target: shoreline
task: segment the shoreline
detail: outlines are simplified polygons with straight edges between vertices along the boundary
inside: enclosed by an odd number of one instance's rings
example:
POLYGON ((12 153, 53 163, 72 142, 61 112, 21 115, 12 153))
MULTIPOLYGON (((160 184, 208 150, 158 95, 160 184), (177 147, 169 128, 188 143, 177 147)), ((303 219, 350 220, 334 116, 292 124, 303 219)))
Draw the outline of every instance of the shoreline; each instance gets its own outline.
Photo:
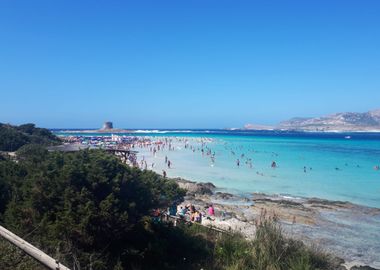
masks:
POLYGON ((375 241, 380 238, 380 233, 370 240, 371 235, 365 235, 365 226, 378 226, 380 222, 380 208, 376 208, 359 205, 348 202, 334 201, 316 198, 297 198, 259 193, 250 193, 250 196, 242 196, 220 191, 213 183, 195 182, 180 178, 170 178, 177 182, 179 186, 187 191, 184 201, 185 204, 191 203, 197 208, 202 210, 206 208, 208 204, 213 204, 216 212, 216 218, 214 222, 204 218, 201 224, 214 226, 226 230, 232 230, 240 232, 248 238, 253 238, 255 231, 255 221, 264 210, 269 216, 275 215, 284 231, 285 235, 302 241, 309 245, 316 246, 333 255, 344 260, 346 269, 350 269, 354 266, 368 266, 374 269, 380 269, 380 260, 377 255, 380 254, 380 248, 375 241), (366 220, 362 224, 360 220, 366 220))
POLYGON ((290 139, 290 149, 285 148, 288 138, 276 140, 271 138, 257 139, 243 136, 223 138, 195 135, 184 136, 150 135, 136 133, 127 135, 102 133, 98 134, 79 133, 71 137, 69 133, 59 134, 62 140, 68 143, 75 143, 94 146, 100 148, 117 147, 136 150, 136 161, 140 168, 151 169, 160 174, 164 171, 171 177, 182 177, 195 181, 212 181, 221 187, 235 189, 239 194, 247 191, 266 192, 273 194, 323 198, 329 200, 340 200, 373 207, 380 207, 378 193, 380 182, 376 181, 378 177, 378 158, 377 154, 380 150, 377 139, 368 143, 356 140, 351 141, 342 138, 338 141, 321 138, 306 139, 296 136, 290 139), (279 170, 270 170, 270 164, 276 159, 279 170), (168 170, 165 158, 171 160, 173 170, 168 170), (357 156, 347 157, 348 151, 357 156), (328 188, 329 183, 334 183, 333 188, 328 188), (323 158, 328 152, 329 159, 323 158), (187 168, 198 168, 193 171, 187 168), (244 168, 239 171, 235 168, 244 168), (296 148, 302 145, 306 147, 296 148))
POLYGON ((231 129, 227 128, 215 129, 157 129, 110 129, 106 130, 98 129, 89 129, 85 130, 81 129, 66 129, 55 128, 51 129, 53 132, 76 133, 87 133, 91 134, 96 133, 105 133, 109 134, 116 133, 135 133, 139 134, 150 133, 162 133, 163 130, 168 133, 173 132, 171 133, 179 132, 194 133, 208 131, 248 131, 246 132, 253 131, 251 132, 257 131, 286 132, 309 133, 333 134, 358 133, 380 133, 380 129, 366 130, 312 130, 304 129, 306 130, 298 129, 263 129, 253 129, 235 128, 231 129))

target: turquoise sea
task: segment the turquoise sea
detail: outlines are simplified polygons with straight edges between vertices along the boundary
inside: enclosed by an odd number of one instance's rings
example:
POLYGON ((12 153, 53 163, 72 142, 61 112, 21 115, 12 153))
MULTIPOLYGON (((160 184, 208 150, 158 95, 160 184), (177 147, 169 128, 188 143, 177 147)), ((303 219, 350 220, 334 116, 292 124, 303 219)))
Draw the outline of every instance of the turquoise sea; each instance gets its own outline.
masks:
MULTIPOLYGON (((166 137, 172 137, 173 152, 166 149, 159 151, 155 155, 146 148, 136 148, 139 153, 139 161, 146 160, 149 168, 161 173, 164 169, 170 177, 182 177, 190 180, 214 183, 219 188, 227 191, 241 194, 257 192, 295 197, 315 197, 332 200, 348 201, 354 203, 367 206, 380 208, 380 170, 375 170, 375 166, 380 165, 380 133, 314 133, 263 131, 190 130, 189 130, 136 130, 132 133, 116 134, 122 136, 147 136, 153 140, 162 140, 166 137), (201 152, 201 148, 215 154, 214 163, 210 156, 201 152), (172 163, 172 168, 168 169, 165 163, 165 155, 172 163), (271 167, 273 160, 277 165, 276 169, 271 167), (241 163, 237 167, 237 158, 241 163), (184 148, 185 144, 192 147, 184 148)), ((112 134, 80 133, 68 133, 64 131, 55 130, 56 135, 109 136, 112 134)))

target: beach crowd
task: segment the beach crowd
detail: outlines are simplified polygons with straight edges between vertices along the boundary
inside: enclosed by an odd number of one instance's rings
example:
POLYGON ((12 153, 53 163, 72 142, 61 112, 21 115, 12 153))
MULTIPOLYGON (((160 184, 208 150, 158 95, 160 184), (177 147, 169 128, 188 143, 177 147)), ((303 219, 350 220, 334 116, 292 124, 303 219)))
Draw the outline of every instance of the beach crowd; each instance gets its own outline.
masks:
POLYGON ((190 204, 182 205, 178 205, 174 203, 164 211, 158 208, 152 211, 152 215, 153 221, 157 223, 162 221, 163 219, 168 220, 169 217, 174 218, 176 222, 178 220, 182 222, 189 223, 197 223, 202 224, 202 220, 205 218, 214 221, 215 219, 215 210, 212 204, 208 205, 203 209, 197 209, 194 205, 190 204))

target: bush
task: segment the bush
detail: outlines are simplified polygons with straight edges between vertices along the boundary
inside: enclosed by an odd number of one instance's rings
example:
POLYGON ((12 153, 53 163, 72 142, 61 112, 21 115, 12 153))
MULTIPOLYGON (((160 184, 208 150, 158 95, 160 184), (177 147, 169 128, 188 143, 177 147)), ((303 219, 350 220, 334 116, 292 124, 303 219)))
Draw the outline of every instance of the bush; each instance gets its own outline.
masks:
POLYGON ((275 217, 269 218, 263 212, 258 221, 256 227, 256 234, 254 240, 248 240, 238 234, 230 235, 226 234, 216 241, 215 248, 213 266, 214 269, 223 269, 227 270, 238 269, 269 270, 301 270, 324 269, 333 269, 330 257, 324 253, 313 248, 305 246, 301 241, 297 241, 285 237, 280 226, 277 222, 275 217))
POLYGON ((19 160, 29 161, 35 163, 37 163, 43 161, 48 153, 48 152, 45 147, 38 144, 26 144, 18 149, 16 152, 17 158, 19 160))
POLYGON ((139 257, 149 252, 147 245, 150 241, 144 240, 150 234, 143 225, 142 220, 149 215, 151 209, 160 205, 164 206, 173 200, 181 199, 184 193, 172 180, 165 179, 154 173, 129 167, 121 163, 117 158, 102 151, 82 151, 74 153, 49 153, 35 145, 29 145, 19 149, 21 159, 17 162, 5 161, 0 162, 0 176, 4 176, 4 186, 0 184, 0 188, 11 190, 11 197, 1 198, 6 204, 3 220, 6 226, 16 234, 23 235, 32 233, 29 240, 38 247, 69 265, 76 260, 82 267, 92 264, 94 269, 109 269, 110 265, 114 265, 130 261, 139 261, 139 257), (11 163, 13 170, 8 169, 11 163))
POLYGON ((18 126, 14 126, 7 124, 0 124, 0 151, 10 151, 12 152, 17 150, 21 147, 27 144, 31 143, 45 145, 52 145, 60 143, 59 138, 52 134, 49 130, 42 128, 36 128, 34 124, 26 124, 18 126))

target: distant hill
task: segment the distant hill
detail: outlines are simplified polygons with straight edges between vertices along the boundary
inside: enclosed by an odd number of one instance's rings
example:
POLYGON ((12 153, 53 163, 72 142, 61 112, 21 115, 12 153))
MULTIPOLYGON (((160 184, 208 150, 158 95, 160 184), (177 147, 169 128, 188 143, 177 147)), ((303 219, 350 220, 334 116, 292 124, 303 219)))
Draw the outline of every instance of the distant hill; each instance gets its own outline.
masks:
POLYGON ((275 128, 280 129, 291 130, 314 131, 380 131, 380 109, 375 110, 363 113, 348 112, 338 113, 330 115, 320 117, 312 118, 302 118, 298 117, 282 122, 275 128))
POLYGON ((18 150, 21 147, 27 144, 31 144, 52 145, 57 144, 60 142, 59 138, 54 135, 47 129, 42 128, 38 128, 33 124, 25 124, 18 126, 12 126, 14 125, 0 123, 0 151, 10 151, 10 152, 18 150))
POLYGON ((276 128, 272 126, 263 125, 253 124, 246 124, 245 126, 244 124, 244 129, 249 130, 273 130, 276 128))

